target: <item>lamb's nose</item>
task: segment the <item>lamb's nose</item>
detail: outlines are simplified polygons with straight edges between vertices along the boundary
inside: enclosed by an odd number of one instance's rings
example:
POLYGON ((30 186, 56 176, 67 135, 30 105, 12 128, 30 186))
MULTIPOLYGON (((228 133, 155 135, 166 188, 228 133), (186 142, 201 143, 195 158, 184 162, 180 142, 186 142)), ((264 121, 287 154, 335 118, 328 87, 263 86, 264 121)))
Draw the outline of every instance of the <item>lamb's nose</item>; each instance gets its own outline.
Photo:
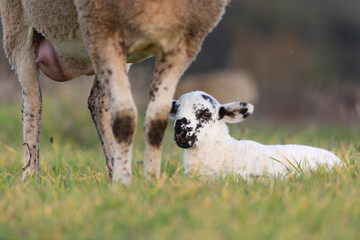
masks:
POLYGON ((181 139, 179 138, 184 138, 186 136, 186 132, 184 131, 180 131, 175 133, 176 138, 181 139))
POLYGON ((176 122, 175 127, 175 137, 179 139, 179 138, 183 138, 187 136, 186 135, 187 131, 183 129, 182 130, 181 124, 180 122, 176 122))

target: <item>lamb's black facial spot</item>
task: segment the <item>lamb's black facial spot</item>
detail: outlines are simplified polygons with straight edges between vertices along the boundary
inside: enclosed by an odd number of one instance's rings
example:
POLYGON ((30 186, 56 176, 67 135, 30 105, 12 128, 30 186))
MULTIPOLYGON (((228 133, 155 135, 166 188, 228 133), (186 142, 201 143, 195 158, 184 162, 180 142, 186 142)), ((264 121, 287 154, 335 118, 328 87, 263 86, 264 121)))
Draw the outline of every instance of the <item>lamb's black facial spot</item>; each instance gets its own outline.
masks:
POLYGON ((216 107, 216 103, 215 99, 208 95, 202 94, 202 97, 206 100, 210 102, 214 110, 216 107))
POLYGON ((175 123, 175 132, 177 132, 183 130, 187 131, 188 132, 192 131, 192 128, 191 127, 187 127, 191 122, 185 118, 182 118, 178 120, 175 123))
POLYGON ((211 118, 212 114, 209 110, 208 108, 202 108, 204 109, 200 109, 195 112, 196 119, 202 122, 208 122, 211 118))
POLYGON ((200 121, 196 126, 195 131, 198 132, 199 132, 199 129, 204 127, 203 126, 200 121))
POLYGON ((191 127, 189 127, 190 122, 191 121, 185 118, 181 118, 175 122, 174 130, 174 139, 179 147, 185 148, 189 148, 192 147, 197 140, 197 138, 196 134, 189 135, 188 133, 189 133, 194 129, 191 127))

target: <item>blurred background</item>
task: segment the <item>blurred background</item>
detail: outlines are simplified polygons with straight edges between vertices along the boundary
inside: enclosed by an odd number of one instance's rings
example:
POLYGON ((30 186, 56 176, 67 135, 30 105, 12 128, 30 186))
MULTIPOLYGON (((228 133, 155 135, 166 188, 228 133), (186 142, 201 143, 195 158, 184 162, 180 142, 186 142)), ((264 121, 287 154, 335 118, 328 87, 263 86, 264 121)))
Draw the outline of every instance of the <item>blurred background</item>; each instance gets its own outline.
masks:
MULTIPOLYGON (((205 90, 223 103, 234 101, 247 101, 255 104, 254 120, 264 122, 298 124, 360 124, 360 0, 273 0, 233 0, 227 8, 223 19, 205 41, 200 54, 182 78, 178 88, 177 97, 186 92, 196 90, 205 90)), ((81 78, 65 83, 56 83, 41 76, 42 88, 45 98, 56 98, 73 101, 74 106, 84 107, 92 84, 92 77, 81 78)), ((153 58, 132 66, 130 77, 135 98, 140 110, 145 108, 148 98, 148 90, 154 63, 153 58)), ((0 56, 0 102, 21 102, 21 96, 18 82, 1 49, 0 56)))

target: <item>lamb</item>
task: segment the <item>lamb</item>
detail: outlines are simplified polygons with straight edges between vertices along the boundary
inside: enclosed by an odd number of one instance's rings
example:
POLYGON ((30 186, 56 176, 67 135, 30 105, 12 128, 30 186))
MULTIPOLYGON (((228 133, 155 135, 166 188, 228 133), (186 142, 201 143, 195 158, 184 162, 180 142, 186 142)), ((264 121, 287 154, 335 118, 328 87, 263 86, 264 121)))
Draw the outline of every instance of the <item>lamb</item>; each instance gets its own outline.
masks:
POLYGON ((242 121, 253 113, 254 107, 252 104, 241 102, 233 102, 222 105, 215 99, 211 96, 201 91, 195 91, 183 95, 177 101, 173 100, 170 118, 174 118, 174 139, 179 147, 184 148, 183 164, 186 172, 191 170, 197 171, 202 175, 223 175, 227 173, 233 173, 238 174, 245 178, 252 176, 285 176, 292 169, 300 167, 303 170, 315 169, 321 165, 330 168, 336 165, 340 165, 341 161, 336 155, 326 150, 309 146, 295 145, 263 145, 254 141, 246 140, 236 140, 229 135, 226 123, 237 123, 242 121))
POLYGON ((58 81, 66 81, 81 75, 96 75, 88 101, 91 114, 102 145, 110 177, 127 185, 131 183, 131 147, 137 121, 137 110, 133 100, 127 75, 129 63, 134 63, 155 55, 156 64, 150 88, 150 100, 144 121, 146 140, 144 175, 159 176, 160 170, 161 147, 171 103, 179 78, 199 52, 203 40, 206 36, 220 20, 226 6, 230 0, 96 0, 0 0, 0 7, 4 36, 4 46, 8 57, 19 78, 23 99, 22 111, 24 140, 24 153, 23 180, 28 175, 37 174, 39 166, 39 140, 42 105, 41 89, 38 79, 40 70, 51 79, 58 81))

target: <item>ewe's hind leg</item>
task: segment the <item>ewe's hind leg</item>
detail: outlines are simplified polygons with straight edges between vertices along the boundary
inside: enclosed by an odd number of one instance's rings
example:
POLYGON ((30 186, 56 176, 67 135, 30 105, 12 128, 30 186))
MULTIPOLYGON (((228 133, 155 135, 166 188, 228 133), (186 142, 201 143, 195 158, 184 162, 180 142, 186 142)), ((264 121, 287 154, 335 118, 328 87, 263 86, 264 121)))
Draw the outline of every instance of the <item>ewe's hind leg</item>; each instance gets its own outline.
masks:
POLYGON ((38 71, 35 65, 32 52, 28 52, 22 56, 24 59, 19 67, 17 67, 17 71, 21 86, 23 100, 22 111, 24 147, 24 151, 23 180, 25 179, 27 174, 32 175, 37 173, 39 168, 39 140, 41 120, 42 100, 40 86, 38 79, 38 71))
POLYGON ((40 85, 38 79, 38 70, 35 64, 35 58, 33 36, 33 30, 27 26, 26 19, 23 15, 22 6, 20 0, 13 1, 0 1, 0 7, 3 26, 4 44, 7 55, 16 71, 21 85, 23 101, 22 110, 24 149, 23 181, 28 173, 31 175, 38 172, 39 164, 39 145, 40 123, 42 104, 40 85))
POLYGON ((126 57, 124 50, 124 44, 121 32, 114 23, 117 17, 111 15, 112 11, 104 15, 106 3, 106 1, 102 2, 104 6, 95 2, 86 0, 82 1, 76 1, 81 29, 95 68, 95 72, 99 79, 102 86, 104 87, 109 99, 111 116, 111 125, 114 138, 114 147, 115 151, 113 175, 114 181, 120 180, 125 185, 129 185, 132 179, 131 168, 131 156, 132 138, 135 131, 137 120, 137 111, 131 93, 129 80, 127 76, 126 57))
POLYGON ((167 125, 169 111, 173 96, 179 79, 193 58, 193 54, 188 54, 186 44, 179 44, 174 50, 163 55, 161 58, 157 58, 153 77, 150 88, 150 101, 146 113, 144 125, 145 126, 146 142, 144 172, 145 176, 149 175, 159 177, 160 173, 161 155, 161 149, 164 132, 167 125))
MULTIPOLYGON (((114 137, 111 126, 111 117, 110 110, 109 99, 104 88, 101 84, 97 77, 95 77, 94 81, 88 100, 88 106, 100 140, 103 150, 110 179, 112 179, 112 175, 114 166, 114 157, 115 153, 114 146, 114 137)), ((127 71, 130 67, 130 64, 127 64, 127 71)))
POLYGON ((109 101, 104 89, 101 85, 96 76, 91 90, 90 95, 88 99, 88 107, 91 113, 92 118, 96 128, 103 150, 110 179, 112 178, 112 175, 114 163, 114 139, 111 127, 111 121, 109 101))
POLYGON ((114 161, 113 178, 115 181, 120 180, 123 184, 127 185, 131 183, 131 156, 132 138, 136 128, 137 116, 137 111, 131 93, 129 80, 127 76, 125 58, 122 51, 121 37, 115 33, 112 37, 102 43, 104 44, 98 43, 99 51, 96 51, 93 55, 97 74, 109 97, 111 116, 111 126, 114 139, 115 156, 114 161))

